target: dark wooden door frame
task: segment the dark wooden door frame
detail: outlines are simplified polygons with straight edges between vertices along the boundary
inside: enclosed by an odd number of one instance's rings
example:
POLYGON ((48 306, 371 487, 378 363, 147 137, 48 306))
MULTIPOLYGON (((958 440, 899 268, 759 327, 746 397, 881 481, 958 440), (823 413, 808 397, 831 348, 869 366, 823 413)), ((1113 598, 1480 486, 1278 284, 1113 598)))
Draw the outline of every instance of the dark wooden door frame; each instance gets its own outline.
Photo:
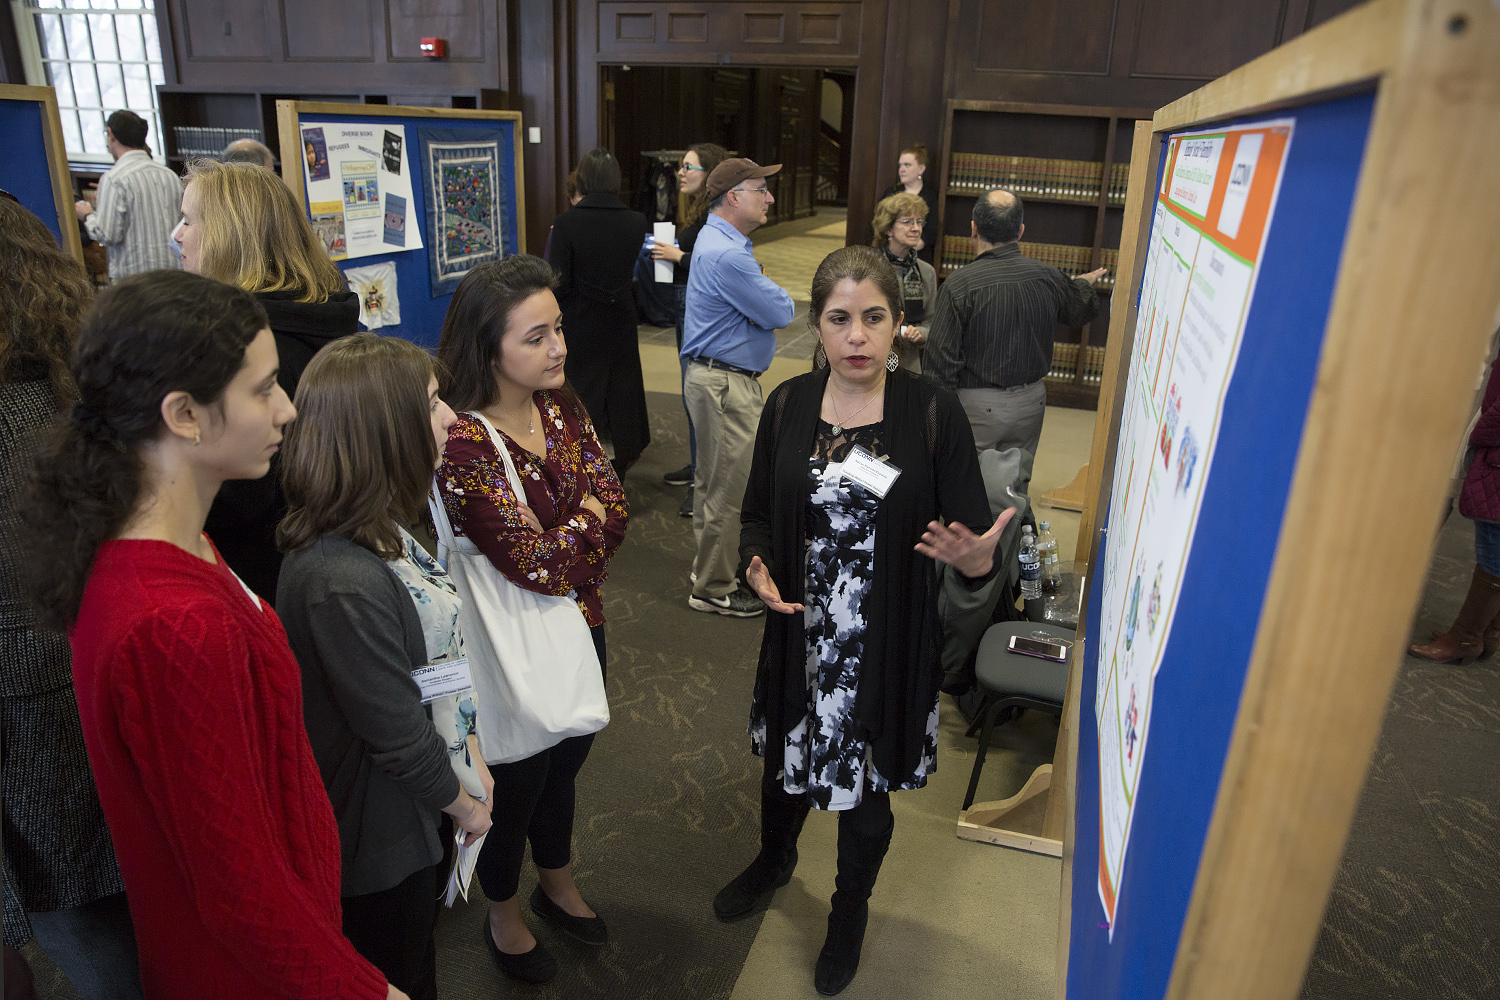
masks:
MULTIPOLYGON (((850 159, 847 243, 869 243, 871 215, 879 193, 879 176, 888 171, 893 177, 902 73, 885 71, 900 50, 900 39, 892 37, 897 6, 889 0, 848 0, 859 7, 859 42, 857 55, 812 55, 788 51, 785 55, 766 52, 721 52, 706 45, 677 45, 670 51, 638 51, 625 56, 604 56, 599 53, 598 1, 588 0, 577 4, 574 39, 573 112, 568 145, 579 153, 604 140, 602 66, 641 65, 668 66, 730 66, 747 69, 816 68, 851 69, 855 71, 853 129, 849 137, 850 159)), ((683 3, 631 3, 633 9, 679 10, 683 3)))

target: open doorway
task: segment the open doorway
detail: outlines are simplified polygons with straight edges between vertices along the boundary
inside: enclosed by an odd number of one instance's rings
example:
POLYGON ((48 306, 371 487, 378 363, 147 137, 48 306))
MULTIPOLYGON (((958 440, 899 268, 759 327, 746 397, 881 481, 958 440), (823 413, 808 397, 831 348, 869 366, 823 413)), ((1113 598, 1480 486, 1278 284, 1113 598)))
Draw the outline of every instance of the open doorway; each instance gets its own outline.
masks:
POLYGON ((682 151, 692 143, 710 141, 761 163, 782 163, 782 171, 768 180, 775 198, 768 226, 814 216, 818 206, 847 204, 850 171, 849 136, 852 126, 854 72, 765 67, 625 66, 601 66, 602 128, 606 142, 614 151, 622 167, 622 198, 653 221, 677 218, 675 167, 682 151))

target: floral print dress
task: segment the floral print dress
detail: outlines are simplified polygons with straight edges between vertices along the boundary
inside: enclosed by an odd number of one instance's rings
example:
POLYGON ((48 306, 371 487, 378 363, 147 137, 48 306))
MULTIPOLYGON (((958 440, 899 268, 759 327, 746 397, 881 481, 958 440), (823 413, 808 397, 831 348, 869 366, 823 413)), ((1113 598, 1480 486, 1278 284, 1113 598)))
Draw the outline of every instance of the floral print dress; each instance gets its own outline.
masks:
MULTIPOLYGON (((387 566, 405 586, 414 603, 422 626, 428 665, 462 659, 466 655, 458 617, 462 602, 447 571, 402 528, 403 554, 386 562, 387 566)), ((474 691, 439 697, 430 704, 434 726, 446 741, 450 763, 465 788, 472 795, 483 798, 484 793, 467 738, 476 733, 477 710, 474 691)))
MULTIPOLYGON (((806 507, 804 620, 807 643, 806 672, 809 696, 808 715, 788 733, 781 751, 784 760, 783 787, 789 794, 807 794, 813 807, 836 811, 858 807, 866 789, 883 792, 923 787, 936 765, 938 707, 935 702, 929 716, 922 759, 916 771, 893 782, 874 767, 854 714, 867 625, 862 608, 873 581, 878 496, 842 476, 844 462, 856 444, 884 459, 883 421, 845 430, 834 436, 833 427, 820 419, 808 470, 809 501, 806 507)), ((750 728, 754 752, 767 754, 765 706, 754 704, 750 728)))

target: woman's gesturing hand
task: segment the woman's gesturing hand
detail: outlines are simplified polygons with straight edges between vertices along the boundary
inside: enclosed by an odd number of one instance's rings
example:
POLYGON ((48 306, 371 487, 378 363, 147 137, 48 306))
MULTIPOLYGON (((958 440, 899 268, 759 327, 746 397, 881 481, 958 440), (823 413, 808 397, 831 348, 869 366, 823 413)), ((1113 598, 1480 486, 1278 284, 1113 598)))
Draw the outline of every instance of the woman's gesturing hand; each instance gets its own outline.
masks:
POLYGON ((768 609, 779 613, 790 614, 803 611, 803 604, 791 604, 783 602, 777 586, 759 556, 754 556, 746 572, 746 578, 751 587, 766 605, 768 609))
POLYGON ((971 578, 984 576, 989 573, 993 565, 994 550, 1004 529, 1015 513, 1015 508, 1007 508, 996 520, 991 528, 982 535, 977 535, 961 523, 952 523, 946 526, 936 521, 930 522, 919 543, 915 547, 917 552, 953 566, 962 574, 971 578))

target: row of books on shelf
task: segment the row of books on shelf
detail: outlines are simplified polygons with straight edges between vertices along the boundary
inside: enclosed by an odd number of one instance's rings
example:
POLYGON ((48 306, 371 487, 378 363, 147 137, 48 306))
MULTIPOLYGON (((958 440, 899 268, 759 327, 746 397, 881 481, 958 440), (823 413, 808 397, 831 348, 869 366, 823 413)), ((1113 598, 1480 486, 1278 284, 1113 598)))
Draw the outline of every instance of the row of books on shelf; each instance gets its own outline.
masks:
MULTIPOLYGON (((995 187, 1007 188, 1018 195, 1096 205, 1104 181, 1104 163, 1096 162, 1034 157, 952 153, 947 189, 952 193, 978 194, 995 187)), ((1111 168, 1107 182, 1108 204, 1124 204, 1129 168, 1129 163, 1114 163, 1111 168)))
POLYGON ((1048 383, 1075 384, 1081 363, 1083 372, 1082 385, 1096 387, 1101 385, 1105 358, 1105 348, 1101 346, 1089 346, 1080 348, 1079 344, 1065 343, 1054 343, 1051 367, 1044 379, 1048 383))
POLYGON ((253 128, 233 128, 177 126, 172 129, 177 156, 185 158, 202 157, 218 158, 230 143, 242 139, 250 139, 260 142, 265 142, 261 130, 253 128))
MULTIPOLYGON (((1073 246, 1021 241, 1018 246, 1024 255, 1058 268, 1071 277, 1083 274, 1093 269, 1091 247, 1073 246)), ((973 243, 970 237, 943 236, 941 272, 944 277, 950 276, 959 268, 974 259, 973 243)), ((1110 269, 1094 286, 1099 289, 1109 289, 1113 287, 1119 252, 1115 249, 1105 248, 1100 250, 1100 265, 1110 269)))

